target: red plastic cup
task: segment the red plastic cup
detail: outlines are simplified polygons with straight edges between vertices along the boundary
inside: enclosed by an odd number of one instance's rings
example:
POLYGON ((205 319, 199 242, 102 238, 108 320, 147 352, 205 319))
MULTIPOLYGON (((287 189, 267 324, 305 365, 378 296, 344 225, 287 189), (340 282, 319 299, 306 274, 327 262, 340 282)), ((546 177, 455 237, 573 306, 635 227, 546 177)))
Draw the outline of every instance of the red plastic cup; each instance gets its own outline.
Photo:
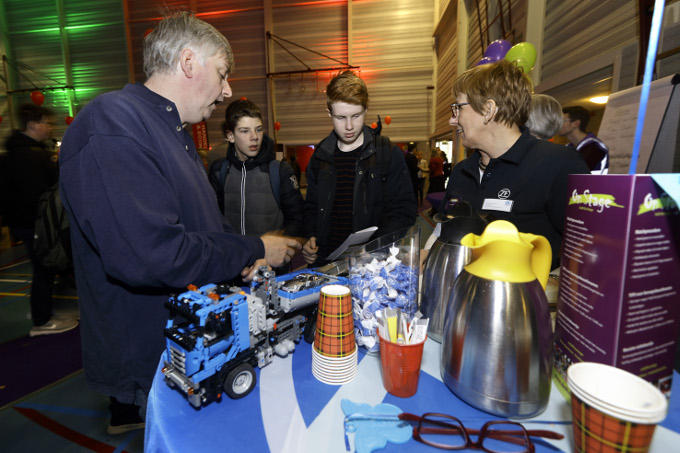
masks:
POLYGON ((420 343, 412 344, 402 344, 390 342, 379 335, 380 341, 380 353, 382 368, 382 374, 383 384, 386 390, 391 394, 395 396, 404 398, 413 396, 417 391, 420 368, 424 344, 427 338, 420 343))

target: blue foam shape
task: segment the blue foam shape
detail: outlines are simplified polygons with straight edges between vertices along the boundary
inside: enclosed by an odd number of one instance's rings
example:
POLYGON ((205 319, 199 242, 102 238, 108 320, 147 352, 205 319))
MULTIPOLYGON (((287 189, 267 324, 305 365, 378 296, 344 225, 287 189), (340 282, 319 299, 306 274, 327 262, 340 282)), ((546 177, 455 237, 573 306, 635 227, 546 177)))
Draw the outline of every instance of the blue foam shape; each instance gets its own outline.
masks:
MULTIPOLYGON (((354 444, 356 453, 369 453, 375 450, 384 448, 388 442, 397 443, 404 443, 411 439, 412 431, 412 426, 408 423, 397 421, 373 420, 355 420, 348 423, 355 428, 354 444)), ((372 406, 367 404, 355 403, 348 399, 341 399, 341 407, 345 416, 354 414, 371 415, 397 415, 403 412, 400 408, 394 405, 383 403, 372 406)))

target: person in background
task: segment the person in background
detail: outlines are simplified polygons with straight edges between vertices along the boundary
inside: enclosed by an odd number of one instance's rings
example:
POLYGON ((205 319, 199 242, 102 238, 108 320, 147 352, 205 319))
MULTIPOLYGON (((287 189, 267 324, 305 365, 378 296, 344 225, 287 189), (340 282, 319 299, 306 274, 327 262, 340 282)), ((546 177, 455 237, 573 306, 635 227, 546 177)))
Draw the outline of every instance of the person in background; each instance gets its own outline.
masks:
POLYGON ((440 155, 442 160, 443 182, 442 182, 444 190, 441 191, 445 190, 446 183, 449 177, 452 167, 451 163, 448 161, 448 157, 444 151, 443 152, 442 150, 440 155))
POLYGON ((588 165, 591 174, 607 174, 609 166, 609 151, 607 146, 598 138, 594 134, 585 132, 590 118, 590 112, 581 106, 563 107, 563 122, 558 134, 566 137, 570 141, 567 146, 578 151, 585 160, 588 165))
POLYGON ((419 159, 414 155, 416 147, 415 143, 408 143, 407 151, 404 156, 405 160, 409 173, 413 187, 414 194, 417 194, 418 188, 418 164, 419 159))
POLYGON ((307 182, 307 193, 305 203, 305 225, 309 239, 303 247, 303 256, 308 264, 319 264, 352 233, 373 226, 378 226, 374 238, 413 225, 417 212, 415 197, 401 149, 392 145, 386 137, 377 135, 368 127, 364 125, 368 102, 368 91, 364 81, 350 71, 345 71, 332 79, 326 87, 328 114, 332 121, 334 131, 317 145, 306 170, 307 182))
POLYGON ((63 333, 76 327, 79 323, 73 319, 63 319, 53 314, 53 305, 52 294, 55 275, 38 260, 33 250, 35 226, 39 201, 42 194, 57 182, 58 176, 56 153, 52 152, 51 143, 54 121, 54 113, 50 109, 32 104, 24 104, 19 107, 18 114, 22 130, 15 130, 5 143, 7 153, 3 160, 2 179, 2 191, 6 194, 13 193, 6 199, 5 221, 15 239, 23 242, 29 256, 33 269, 30 300, 32 326, 28 336, 34 336, 63 333))
POLYGON ((301 186, 301 170, 299 165, 297 162, 296 156, 294 152, 290 152, 292 153, 289 153, 287 161, 292 169, 298 183, 298 186, 301 186))
POLYGON ((428 189, 427 185, 429 173, 429 165, 427 160, 423 158, 422 153, 417 152, 417 156, 419 160, 418 165, 418 205, 421 205, 423 202, 428 189))
POLYGON ((533 137, 524 126, 527 120, 531 103, 532 84, 528 77, 513 63, 502 60, 495 63, 478 66, 463 73, 454 81, 453 92, 456 101, 451 105, 452 115, 449 123, 460 137, 465 147, 475 150, 471 156, 454 166, 444 200, 455 199, 466 200, 475 210, 490 221, 501 219, 512 222, 520 231, 545 236, 550 243, 553 257, 552 268, 558 267, 566 204, 568 199, 567 180, 569 174, 589 173, 584 160, 573 150, 533 137))
POLYGON ((227 39, 212 26, 187 12, 178 12, 160 21, 154 30, 144 38, 144 69, 148 80, 96 97, 78 114, 64 136, 60 157, 60 188, 64 204, 69 215, 75 272, 80 304, 83 363, 87 382, 93 389, 110 397, 111 420, 106 432, 118 434, 145 426, 139 412, 144 407, 165 341, 163 332, 169 315, 165 307, 169 293, 180 291, 189 284, 203 285, 237 278, 252 279, 256 267, 265 263, 277 267, 288 261, 300 247, 296 240, 273 236, 243 236, 234 232, 222 219, 215 196, 187 126, 208 119, 218 104, 232 94, 227 80, 233 63, 233 55, 227 39))
POLYGON ((445 190, 444 181, 444 177, 442 153, 440 149, 436 148, 432 153, 429 163, 429 171, 430 183, 428 193, 442 192, 445 190))
POLYGON ((225 158, 217 159, 210 167, 209 178, 217 197, 218 203, 226 221, 237 231, 244 235, 262 235, 268 232, 300 237, 303 233, 303 200, 299 190, 298 180, 288 162, 276 161, 274 142, 264 131, 262 114, 258 106, 248 100, 238 100, 229 104, 225 112, 226 126, 226 138, 229 144, 225 158))
POLYGON ((562 108, 559 102, 551 96, 543 94, 533 94, 531 101, 531 105, 528 118, 525 125, 532 135, 540 139, 548 140, 555 136, 561 128, 563 119, 562 112, 562 108))

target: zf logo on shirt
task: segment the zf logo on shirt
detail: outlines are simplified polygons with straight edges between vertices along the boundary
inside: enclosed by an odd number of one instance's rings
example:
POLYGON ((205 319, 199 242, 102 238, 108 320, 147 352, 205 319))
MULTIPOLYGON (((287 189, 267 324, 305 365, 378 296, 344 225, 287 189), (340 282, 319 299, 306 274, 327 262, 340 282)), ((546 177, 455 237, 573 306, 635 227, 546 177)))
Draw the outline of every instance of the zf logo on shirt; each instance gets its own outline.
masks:
POLYGON ((502 188, 498 193, 498 198, 503 200, 507 200, 510 197, 511 193, 510 189, 506 188, 502 188))

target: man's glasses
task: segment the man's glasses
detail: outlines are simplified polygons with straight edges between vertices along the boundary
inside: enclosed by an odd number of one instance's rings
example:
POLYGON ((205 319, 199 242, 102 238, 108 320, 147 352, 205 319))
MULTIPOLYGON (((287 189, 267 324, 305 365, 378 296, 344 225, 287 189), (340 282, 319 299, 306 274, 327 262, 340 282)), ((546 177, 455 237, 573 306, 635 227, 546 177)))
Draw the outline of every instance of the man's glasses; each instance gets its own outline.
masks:
POLYGON ((469 105, 468 101, 463 103, 454 103, 450 105, 453 119, 454 118, 457 118, 459 112, 461 107, 465 105, 469 105))
POLYGON ((426 413, 421 416, 407 413, 403 413, 396 415, 389 415, 377 414, 373 415, 357 414, 347 415, 344 420, 345 438, 346 447, 349 452, 349 444, 348 433, 355 432, 357 427, 351 423, 362 420, 373 421, 395 421, 403 424, 414 423, 413 438, 420 442, 433 447, 447 450, 478 449, 491 453, 534 453, 535 449, 530 439, 531 436, 553 439, 563 439, 562 434, 546 430, 528 430, 521 424, 510 421, 490 421, 484 424, 480 430, 465 428, 460 420, 450 415, 438 413, 426 413), (470 435, 478 436, 476 441, 470 440, 470 435))

